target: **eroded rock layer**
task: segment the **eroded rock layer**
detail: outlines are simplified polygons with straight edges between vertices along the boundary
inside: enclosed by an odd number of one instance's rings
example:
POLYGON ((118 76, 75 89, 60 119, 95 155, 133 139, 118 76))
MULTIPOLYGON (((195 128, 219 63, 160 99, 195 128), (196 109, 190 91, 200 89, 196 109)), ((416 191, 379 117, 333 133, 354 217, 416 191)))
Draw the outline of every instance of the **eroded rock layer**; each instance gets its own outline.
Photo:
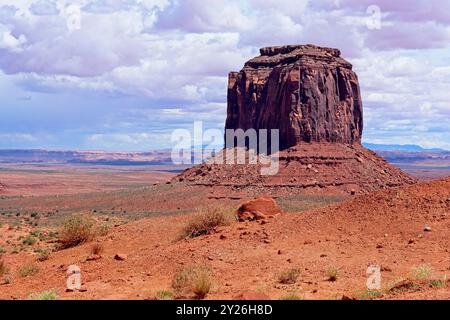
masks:
POLYGON ((280 149, 290 148, 300 142, 337 142, 350 144, 360 142, 363 127, 362 116, 362 105, 357 75, 352 70, 352 65, 340 57, 340 51, 336 49, 323 48, 312 45, 300 45, 262 48, 260 56, 248 61, 240 72, 233 72, 229 73, 228 96, 228 108, 225 129, 280 129, 280 149))
POLYGON ((416 179, 411 177, 395 167, 389 164, 382 158, 359 144, 348 145, 337 143, 299 143, 294 147, 281 151, 279 155, 279 171, 274 175, 261 175, 261 168, 268 165, 232 164, 234 165, 204 163, 189 169, 177 177, 174 181, 197 185, 216 186, 225 186, 235 188, 257 188, 268 191, 286 191, 294 193, 308 193, 327 192, 331 193, 356 194, 365 193, 377 190, 415 183, 416 179))

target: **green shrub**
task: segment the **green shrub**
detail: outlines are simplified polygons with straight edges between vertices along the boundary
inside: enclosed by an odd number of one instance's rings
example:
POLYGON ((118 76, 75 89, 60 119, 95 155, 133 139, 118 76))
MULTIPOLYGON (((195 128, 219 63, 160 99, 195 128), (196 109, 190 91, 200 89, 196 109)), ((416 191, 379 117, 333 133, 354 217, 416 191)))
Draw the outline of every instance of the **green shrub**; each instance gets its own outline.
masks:
POLYGON ((35 237, 34 236, 30 234, 31 235, 29 235, 25 238, 22 240, 22 244, 30 246, 34 245, 37 241, 35 237))
POLYGON ((444 279, 434 279, 429 281, 428 284, 429 287, 433 288, 437 287, 435 288, 445 287, 447 285, 447 281, 445 277, 444 279))
POLYGON ((361 300, 369 300, 381 298, 384 294, 383 291, 379 290, 370 290, 368 289, 357 295, 357 298, 361 300))
POLYGON ((45 291, 43 292, 30 294, 28 298, 30 300, 57 300, 58 298, 58 296, 56 292, 52 290, 50 291, 45 291))

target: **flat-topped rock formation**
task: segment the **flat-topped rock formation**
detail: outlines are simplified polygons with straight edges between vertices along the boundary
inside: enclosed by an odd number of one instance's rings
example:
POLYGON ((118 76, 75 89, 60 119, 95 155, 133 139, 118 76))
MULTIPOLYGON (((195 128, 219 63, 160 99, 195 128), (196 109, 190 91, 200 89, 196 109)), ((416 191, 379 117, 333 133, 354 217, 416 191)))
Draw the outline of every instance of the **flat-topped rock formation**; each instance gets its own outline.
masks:
POLYGON ((249 60, 240 72, 233 72, 229 73, 228 92, 228 108, 225 129, 280 129, 280 149, 290 148, 300 142, 335 142, 352 144, 361 141, 363 122, 362 103, 357 75, 352 71, 352 65, 340 56, 340 51, 336 49, 323 48, 312 45, 299 45, 295 46, 268 47, 260 49, 261 56, 249 60))
POLYGON ((228 96, 228 107, 225 129, 257 129, 278 129, 280 136, 279 170, 275 175, 267 176, 261 175, 261 165, 233 165, 205 163, 187 170, 173 180, 192 184, 240 188, 259 187, 269 189, 284 189, 290 192, 325 191, 351 193, 369 192, 382 188, 387 188, 416 183, 415 179, 404 173, 361 145, 361 140, 363 125, 363 109, 357 75, 352 69, 352 65, 340 56, 340 50, 310 45, 295 45, 261 48, 261 55, 248 61, 240 72, 229 73, 228 96))

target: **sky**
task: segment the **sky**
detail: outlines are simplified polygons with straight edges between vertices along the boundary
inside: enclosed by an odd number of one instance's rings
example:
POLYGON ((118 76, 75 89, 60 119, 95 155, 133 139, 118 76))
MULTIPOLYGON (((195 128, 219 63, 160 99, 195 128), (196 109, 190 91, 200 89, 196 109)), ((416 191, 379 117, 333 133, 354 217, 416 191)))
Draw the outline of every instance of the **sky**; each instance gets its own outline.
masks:
POLYGON ((57 150, 117 150, 140 151, 171 147, 171 134, 176 128, 192 129, 194 121, 202 121, 204 128, 223 128, 226 116, 227 75, 231 71, 239 71, 247 60, 258 55, 260 47, 275 45, 311 43, 340 49, 344 58, 351 62, 359 77, 364 107, 364 142, 390 144, 416 144, 425 147, 450 149, 450 1, 432 0, 246 0, 26 0, 0 0, 0 149, 39 148, 57 150))

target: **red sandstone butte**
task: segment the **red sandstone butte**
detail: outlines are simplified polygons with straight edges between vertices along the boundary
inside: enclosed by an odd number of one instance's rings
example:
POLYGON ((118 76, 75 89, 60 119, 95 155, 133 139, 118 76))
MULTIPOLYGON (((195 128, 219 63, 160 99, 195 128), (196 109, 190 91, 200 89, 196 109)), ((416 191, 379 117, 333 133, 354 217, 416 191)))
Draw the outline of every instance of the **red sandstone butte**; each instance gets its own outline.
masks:
MULTIPOLYGON (((261 165, 247 164, 226 165, 206 163, 190 168, 175 178, 174 181, 197 185, 230 187, 236 189, 256 189, 263 194, 296 194, 329 192, 354 195, 414 183, 418 181, 390 164, 381 157, 361 145, 363 122, 363 108, 357 75, 352 69, 352 65, 341 57, 338 49, 326 48, 310 45, 289 45, 264 48, 260 50, 261 55, 248 61, 240 72, 232 72, 229 76, 227 116, 225 129, 240 129, 244 130, 278 129, 280 136, 279 169, 275 175, 261 175, 261 165)), ((225 153, 219 153, 223 158, 225 153)))
POLYGON ((312 45, 293 45, 289 46, 271 47, 260 49, 261 55, 248 61, 240 72, 229 73, 227 118, 225 129, 280 129, 280 148, 284 149, 294 146, 300 142, 334 142, 350 144, 361 141, 363 122, 362 104, 357 74, 353 72, 351 64, 342 58, 338 49, 324 48, 312 45))

